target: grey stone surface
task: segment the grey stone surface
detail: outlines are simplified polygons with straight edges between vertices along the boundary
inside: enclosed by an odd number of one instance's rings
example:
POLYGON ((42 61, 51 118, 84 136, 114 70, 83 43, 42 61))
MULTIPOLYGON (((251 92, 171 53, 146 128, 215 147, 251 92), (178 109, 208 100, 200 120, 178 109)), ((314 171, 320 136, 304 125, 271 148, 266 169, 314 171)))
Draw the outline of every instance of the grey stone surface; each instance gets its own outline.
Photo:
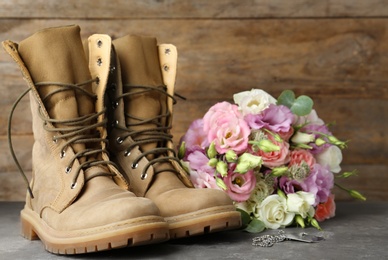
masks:
MULTIPOLYGON (((39 240, 31 241, 22 238, 20 234, 19 212, 23 206, 23 203, 7 202, 0 202, 0 260, 34 259, 173 259, 296 259, 388 259, 388 202, 344 202, 338 203, 336 217, 320 224, 324 231, 319 231, 313 228, 285 228, 286 233, 298 234, 302 232, 324 236, 325 240, 318 243, 307 243, 288 241, 276 244, 269 248, 255 247, 251 245, 251 239, 259 234, 248 233, 240 230, 216 233, 208 235, 170 241, 160 244, 114 250, 83 255, 63 256, 54 255, 45 251, 42 244, 39 240)), ((259 235, 273 233, 278 231, 267 231, 259 235)))

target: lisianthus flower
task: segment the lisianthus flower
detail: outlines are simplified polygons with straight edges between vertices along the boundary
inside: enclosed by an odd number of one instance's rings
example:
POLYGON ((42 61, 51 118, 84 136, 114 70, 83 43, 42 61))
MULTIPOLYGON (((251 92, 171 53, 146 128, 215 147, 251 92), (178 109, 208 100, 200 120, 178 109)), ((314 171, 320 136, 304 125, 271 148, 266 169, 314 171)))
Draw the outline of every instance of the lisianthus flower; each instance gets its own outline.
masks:
POLYGON ((213 174, 210 174, 201 170, 197 170, 195 171, 190 171, 190 178, 195 188, 207 188, 220 189, 216 183, 216 181, 213 174))
POLYGON ((281 105, 269 104, 268 108, 258 114, 249 114, 245 116, 245 120, 247 121, 249 126, 253 129, 258 129, 265 128, 272 131, 276 133, 283 132, 289 132, 294 117, 291 111, 288 107, 281 105))
POLYGON ((214 174, 214 168, 208 165, 209 159, 204 153, 205 152, 201 150, 197 150, 195 151, 194 151, 187 156, 187 162, 188 162, 191 169, 196 170, 200 170, 206 172, 210 174, 214 174))
POLYGON ((256 153, 257 155, 262 157, 263 165, 267 167, 271 168, 287 164, 288 163, 290 159, 289 154, 289 143, 284 141, 280 142, 276 141, 274 137, 273 136, 268 134, 268 140, 269 140, 274 144, 280 148, 277 151, 265 152, 259 149, 256 153))
POLYGON ((332 193, 328 198, 326 202, 318 204, 316 207, 315 215, 314 217, 317 221, 321 222, 325 220, 335 216, 336 205, 334 199, 335 197, 332 193))
POLYGON ((258 204, 257 214, 259 219, 264 223, 267 228, 273 229, 277 229, 281 227, 284 227, 290 224, 293 220, 296 214, 287 210, 287 203, 286 198, 281 197, 277 194, 273 194, 264 199, 261 204, 258 204))
POLYGON ((227 187, 226 193, 230 196, 230 198, 235 201, 240 202, 248 200, 252 191, 255 187, 256 183, 256 178, 254 173, 252 169, 244 174, 235 173, 232 166, 228 174, 223 180, 227 187))
POLYGON ((301 184, 302 190, 315 194, 315 200, 314 207, 320 203, 327 201, 333 187, 334 183, 334 177, 332 172, 326 167, 324 167, 319 164, 315 164, 312 168, 310 174, 301 184))
POLYGON ((312 109, 310 113, 306 116, 295 116, 294 121, 294 125, 303 125, 307 124, 320 125, 324 125, 324 121, 318 117, 318 116, 315 109, 312 109))
POLYGON ((287 194, 295 193, 296 191, 301 190, 300 182, 296 180, 290 178, 286 176, 282 176, 279 180, 279 186, 281 190, 287 194))
POLYGON ((267 108, 271 104, 276 104, 276 99, 274 98, 266 92, 262 90, 258 89, 253 89, 250 91, 246 91, 235 94, 234 93, 233 100, 234 98, 234 103, 238 105, 240 110, 244 116, 248 114, 258 114, 267 108))
POLYGON ((288 194, 287 197, 287 207, 288 211, 293 212, 300 215, 302 218, 306 218, 308 216, 314 216, 315 211, 312 205, 315 203, 315 199, 314 194, 307 192, 301 191, 297 191, 299 192, 288 194))
POLYGON ((315 156, 316 160, 320 165, 329 167, 330 171, 335 172, 333 173, 338 173, 342 170, 341 169, 340 165, 342 161, 342 153, 340 149, 336 146, 332 145, 327 148, 320 153, 315 156))
MULTIPOLYGON (((322 133, 328 135, 332 135, 332 133, 331 133, 326 125, 309 124, 300 129, 301 132, 315 135, 315 139, 319 137, 324 140, 328 141, 326 137, 320 137, 322 136, 318 133, 322 133)), ((317 145, 313 142, 309 143, 309 145, 313 148, 309 150, 313 154, 318 154, 328 148, 332 144, 326 143, 319 146, 317 145)))
POLYGON ((249 126, 247 124, 244 120, 236 105, 233 105, 227 102, 221 102, 211 107, 204 117, 204 131, 206 132, 209 143, 214 142, 217 153, 223 154, 230 150, 240 153, 244 152, 248 145, 248 139, 250 132, 249 126))
POLYGON ((186 147, 188 150, 188 152, 190 152, 198 147, 202 149, 205 149, 209 144, 207 137, 207 133, 206 133, 203 128, 204 122, 203 124, 203 119, 198 119, 193 121, 189 127, 189 128, 184 136, 182 137, 181 142, 183 141, 186 143, 186 147))

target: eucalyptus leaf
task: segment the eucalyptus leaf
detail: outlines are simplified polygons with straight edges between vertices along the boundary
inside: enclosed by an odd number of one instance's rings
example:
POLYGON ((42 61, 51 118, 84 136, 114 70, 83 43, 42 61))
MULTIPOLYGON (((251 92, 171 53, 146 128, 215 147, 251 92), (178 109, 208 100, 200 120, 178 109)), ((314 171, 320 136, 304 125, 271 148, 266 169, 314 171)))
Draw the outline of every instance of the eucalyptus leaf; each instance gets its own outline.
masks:
POLYGON ((261 221, 257 219, 253 219, 248 225, 245 229, 245 231, 252 233, 257 233, 261 232, 265 230, 265 224, 261 221))
POLYGON ((295 115, 302 116, 308 115, 311 111, 313 106, 313 100, 309 97, 305 95, 302 95, 297 98, 295 98, 295 93, 291 90, 286 90, 282 92, 278 98, 277 104, 287 106, 295 115))
POLYGON ((241 213, 242 226, 244 227, 248 225, 251 220, 250 215, 245 211, 239 208, 235 209, 241 213))

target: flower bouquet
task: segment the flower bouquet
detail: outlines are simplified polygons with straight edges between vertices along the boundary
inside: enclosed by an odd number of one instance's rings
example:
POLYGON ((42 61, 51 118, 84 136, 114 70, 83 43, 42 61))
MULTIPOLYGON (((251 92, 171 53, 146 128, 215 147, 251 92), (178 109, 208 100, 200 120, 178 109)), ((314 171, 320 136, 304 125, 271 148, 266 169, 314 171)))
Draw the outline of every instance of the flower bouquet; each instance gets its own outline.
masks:
MULTIPOLYGON (((195 188, 212 188, 224 190, 231 198, 242 215, 243 222, 248 232, 260 232, 267 228, 276 229, 292 225, 306 226, 311 225, 319 229, 319 222, 335 216, 335 203, 332 191, 335 177, 348 177, 354 175, 356 171, 340 173, 342 156, 341 149, 345 148, 347 143, 336 138, 330 131, 328 125, 321 120, 314 109, 312 99, 303 95, 296 98, 294 93, 289 90, 284 91, 277 100, 263 90, 255 89, 238 93, 233 96, 234 104, 227 102, 220 102, 211 107, 203 118, 195 120, 181 140, 178 153, 182 163, 188 172, 195 188)), ((355 198, 366 200, 359 192, 337 185, 355 198)))

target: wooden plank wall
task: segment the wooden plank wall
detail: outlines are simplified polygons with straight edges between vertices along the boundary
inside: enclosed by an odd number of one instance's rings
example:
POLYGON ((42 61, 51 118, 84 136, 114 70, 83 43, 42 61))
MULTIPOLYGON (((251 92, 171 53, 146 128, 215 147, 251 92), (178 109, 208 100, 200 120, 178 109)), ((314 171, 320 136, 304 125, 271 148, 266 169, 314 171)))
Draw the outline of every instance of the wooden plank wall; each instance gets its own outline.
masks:
MULTIPOLYGON (((176 90, 189 100, 179 102, 175 107, 173 132, 175 141, 185 132, 191 121, 202 116, 212 104, 224 100, 231 101, 233 93, 254 88, 261 88, 276 96, 284 89, 293 89, 298 95, 307 94, 315 100, 315 107, 321 117, 327 122, 337 122, 332 131, 340 138, 352 140, 344 154, 343 170, 359 169, 359 176, 345 182, 350 186, 362 192, 371 200, 388 200, 388 138, 387 134, 388 116, 388 0, 295 0, 285 1, 275 0, 237 1, 231 0, 209 1, 150 0, 144 1, 104 0, 88 1, 22 0, 0 1, 0 41, 10 39, 19 42, 42 28, 71 24, 80 24, 83 39, 94 33, 106 33, 114 38, 129 34, 139 34, 155 36, 162 42, 174 43, 178 48, 179 54, 178 74, 176 90)), ((0 200, 24 200, 25 187, 8 151, 6 121, 13 102, 26 87, 16 66, 2 49, 0 55, 0 156, 0 200)), ((30 175, 32 137, 29 101, 25 97, 16 110, 12 127, 15 150, 25 171, 30 175)), ((337 198, 343 200, 348 198, 343 192, 337 191, 337 198)))

